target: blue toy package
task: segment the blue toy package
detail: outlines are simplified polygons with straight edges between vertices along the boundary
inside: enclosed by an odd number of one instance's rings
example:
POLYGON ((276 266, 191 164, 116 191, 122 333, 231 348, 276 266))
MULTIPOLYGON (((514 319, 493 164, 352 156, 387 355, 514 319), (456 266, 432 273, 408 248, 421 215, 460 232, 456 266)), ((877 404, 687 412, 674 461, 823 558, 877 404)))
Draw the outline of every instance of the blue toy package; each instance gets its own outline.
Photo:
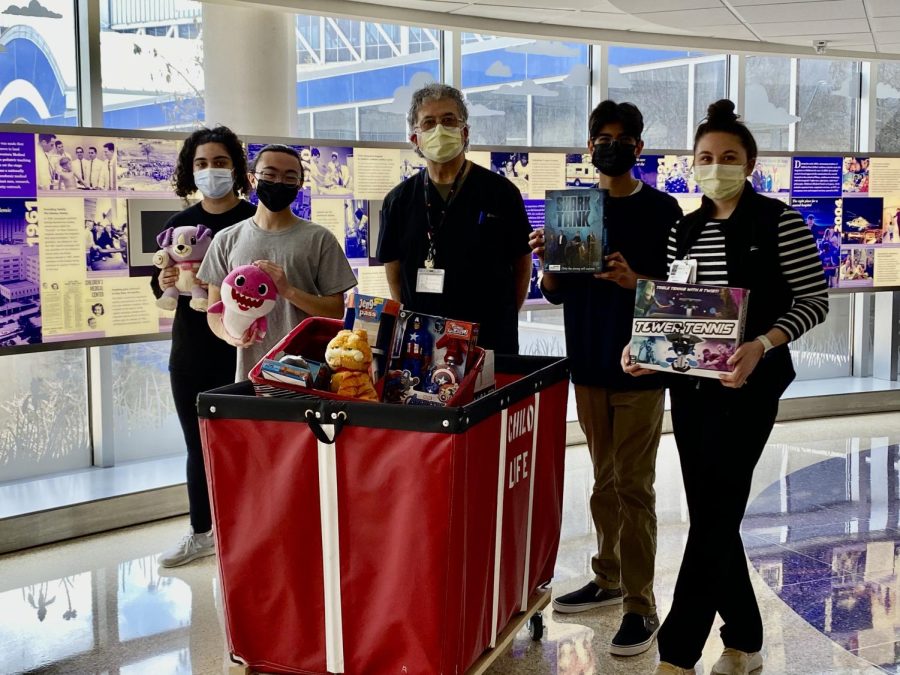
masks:
POLYGON ((385 402, 419 405, 443 406, 456 394, 470 364, 468 357, 477 340, 478 324, 443 318, 405 310, 400 310, 391 366, 386 376, 383 397, 385 402))

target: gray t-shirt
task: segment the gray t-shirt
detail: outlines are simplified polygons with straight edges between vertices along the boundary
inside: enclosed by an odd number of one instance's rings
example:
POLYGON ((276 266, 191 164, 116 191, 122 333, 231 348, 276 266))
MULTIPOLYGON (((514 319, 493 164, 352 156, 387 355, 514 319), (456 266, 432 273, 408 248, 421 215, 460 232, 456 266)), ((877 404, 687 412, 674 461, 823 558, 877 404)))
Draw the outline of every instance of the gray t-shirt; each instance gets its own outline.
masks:
MULTIPOLYGON (((270 260, 282 266, 289 284, 305 292, 325 296, 344 292, 357 285, 357 280, 337 240, 328 229, 306 220, 298 219, 294 225, 284 230, 270 231, 259 228, 253 219, 249 218, 224 229, 215 237, 201 265, 198 275, 203 281, 220 287, 228 273, 235 268, 262 259, 270 260)), ((265 338, 254 346, 238 349, 236 381, 246 379, 250 370, 269 350, 308 315, 280 296, 274 308, 267 316, 268 330, 265 338)))

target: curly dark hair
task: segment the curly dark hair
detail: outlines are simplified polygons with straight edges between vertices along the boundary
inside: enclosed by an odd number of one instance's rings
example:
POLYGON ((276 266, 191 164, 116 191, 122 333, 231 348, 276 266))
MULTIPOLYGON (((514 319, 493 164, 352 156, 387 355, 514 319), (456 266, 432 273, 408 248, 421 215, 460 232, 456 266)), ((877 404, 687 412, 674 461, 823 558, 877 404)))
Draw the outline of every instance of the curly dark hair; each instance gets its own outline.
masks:
POLYGON ((233 188, 236 195, 247 194, 251 191, 247 172, 247 165, 246 156, 241 141, 233 131, 224 126, 218 126, 211 129, 203 127, 193 132, 185 141, 181 149, 173 178, 174 192, 180 197, 185 198, 197 191, 193 176, 193 162, 197 147, 207 143, 220 143, 225 147, 233 163, 234 184, 233 188))

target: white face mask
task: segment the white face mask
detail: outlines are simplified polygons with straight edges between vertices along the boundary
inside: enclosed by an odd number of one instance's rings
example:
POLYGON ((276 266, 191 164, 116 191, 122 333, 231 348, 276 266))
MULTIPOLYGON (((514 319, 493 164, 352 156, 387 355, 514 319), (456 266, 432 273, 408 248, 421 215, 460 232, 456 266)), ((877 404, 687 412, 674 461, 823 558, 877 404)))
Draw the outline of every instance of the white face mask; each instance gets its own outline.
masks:
POLYGON ((462 135, 461 128, 448 128, 438 123, 432 130, 425 132, 419 132, 420 150, 425 158, 436 163, 446 163, 457 157, 463 150, 464 145, 462 135))
POLYGON ((234 181, 231 169, 214 168, 202 169, 204 170, 195 171, 193 175, 195 184, 199 190, 205 197, 215 199, 223 197, 233 190, 234 181))
POLYGON ((694 179, 704 194, 711 199, 718 200, 727 200, 739 194, 743 188, 747 177, 743 165, 709 164, 711 165, 694 165, 693 169, 694 179))

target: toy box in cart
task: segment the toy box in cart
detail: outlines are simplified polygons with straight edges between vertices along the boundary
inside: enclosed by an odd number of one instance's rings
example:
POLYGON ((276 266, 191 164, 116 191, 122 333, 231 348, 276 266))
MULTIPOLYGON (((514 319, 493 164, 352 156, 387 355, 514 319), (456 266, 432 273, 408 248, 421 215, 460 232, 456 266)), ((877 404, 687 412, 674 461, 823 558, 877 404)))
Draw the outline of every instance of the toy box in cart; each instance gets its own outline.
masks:
POLYGON ((634 315, 632 327, 631 362, 653 370, 714 378, 733 369, 727 362, 742 342, 749 290, 729 287, 665 282, 640 279, 637 283, 634 315))
POLYGON ((471 357, 478 337, 478 324, 401 310, 391 366, 385 380, 383 399, 387 402, 421 405, 445 406, 457 391, 464 377, 473 364, 471 357))

